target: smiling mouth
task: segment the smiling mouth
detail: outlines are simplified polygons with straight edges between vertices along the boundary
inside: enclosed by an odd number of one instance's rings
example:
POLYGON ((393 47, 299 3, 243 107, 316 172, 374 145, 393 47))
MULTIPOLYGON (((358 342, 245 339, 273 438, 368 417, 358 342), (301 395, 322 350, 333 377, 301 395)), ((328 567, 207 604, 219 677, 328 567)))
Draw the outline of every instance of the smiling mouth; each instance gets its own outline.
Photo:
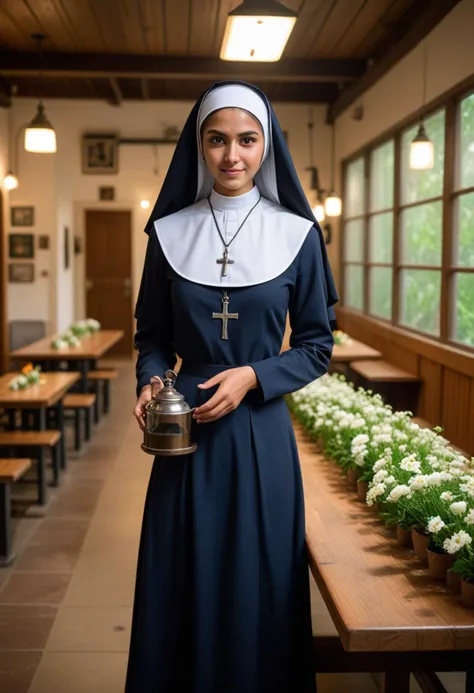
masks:
POLYGON ((237 174, 243 172, 243 169, 221 169, 222 172, 226 174, 237 174))

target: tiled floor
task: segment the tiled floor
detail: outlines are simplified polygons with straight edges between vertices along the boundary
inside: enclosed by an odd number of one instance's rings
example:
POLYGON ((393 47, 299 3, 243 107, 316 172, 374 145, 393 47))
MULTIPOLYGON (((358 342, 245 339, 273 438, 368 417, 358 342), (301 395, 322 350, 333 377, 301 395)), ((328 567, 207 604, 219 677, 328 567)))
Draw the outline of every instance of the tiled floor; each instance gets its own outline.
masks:
MULTIPOLYGON (((0 571, 0 689, 2 693, 122 693, 125 675, 138 544, 145 492, 152 459, 140 452, 141 435, 131 415, 134 402, 134 376, 132 364, 121 363, 121 377, 113 385, 112 408, 109 417, 100 424, 88 449, 80 457, 72 458, 60 489, 51 489, 51 502, 44 517, 23 517, 15 521, 15 545, 18 556, 13 566, 0 571)), ((355 675, 327 675, 318 677, 318 693, 376 693, 377 689, 370 674, 355 675)), ((332 621, 317 590, 313 585, 312 608, 315 631, 326 634, 336 633, 332 621)), ((449 681, 450 693, 460 693, 462 677, 450 676, 449 681)), ((414 684, 413 693, 420 690, 414 684)))

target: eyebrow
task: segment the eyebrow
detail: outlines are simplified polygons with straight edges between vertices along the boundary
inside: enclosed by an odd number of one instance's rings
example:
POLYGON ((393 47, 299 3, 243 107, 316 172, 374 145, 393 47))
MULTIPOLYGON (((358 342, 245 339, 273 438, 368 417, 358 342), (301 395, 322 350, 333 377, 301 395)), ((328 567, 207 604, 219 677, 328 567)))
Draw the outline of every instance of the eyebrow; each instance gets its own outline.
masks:
MULTIPOLYGON (((240 133, 239 132, 238 137, 244 137, 252 135, 257 135, 258 137, 260 133, 256 131, 245 131, 247 132, 240 133)), ((216 129, 209 129, 208 131, 207 129, 207 134, 216 134, 224 137, 227 136, 226 133, 224 133, 216 129)))

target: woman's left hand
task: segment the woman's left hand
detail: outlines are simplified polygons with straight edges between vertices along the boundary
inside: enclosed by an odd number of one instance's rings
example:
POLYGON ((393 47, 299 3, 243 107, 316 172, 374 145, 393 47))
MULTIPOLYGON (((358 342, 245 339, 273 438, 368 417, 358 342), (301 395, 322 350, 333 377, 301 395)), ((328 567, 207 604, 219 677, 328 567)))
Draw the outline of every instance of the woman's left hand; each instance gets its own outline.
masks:
POLYGON ((249 366, 234 368, 222 372, 202 384, 198 385, 199 388, 204 390, 219 385, 218 390, 206 403, 195 410, 193 416, 198 423, 203 423, 215 421, 236 409, 248 391, 257 387, 258 383, 255 371, 249 366))

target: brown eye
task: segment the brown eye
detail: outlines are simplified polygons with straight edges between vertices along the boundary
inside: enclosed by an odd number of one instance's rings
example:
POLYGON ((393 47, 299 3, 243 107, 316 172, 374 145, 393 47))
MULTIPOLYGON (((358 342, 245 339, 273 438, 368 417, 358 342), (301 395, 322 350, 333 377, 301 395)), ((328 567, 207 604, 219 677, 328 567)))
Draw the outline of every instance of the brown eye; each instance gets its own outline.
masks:
POLYGON ((241 140, 241 144, 245 145, 249 145, 254 143, 256 142, 255 138, 251 137, 246 137, 241 140))
POLYGON ((209 143, 218 145, 223 144, 223 138, 219 136, 213 136, 209 139, 209 143))

